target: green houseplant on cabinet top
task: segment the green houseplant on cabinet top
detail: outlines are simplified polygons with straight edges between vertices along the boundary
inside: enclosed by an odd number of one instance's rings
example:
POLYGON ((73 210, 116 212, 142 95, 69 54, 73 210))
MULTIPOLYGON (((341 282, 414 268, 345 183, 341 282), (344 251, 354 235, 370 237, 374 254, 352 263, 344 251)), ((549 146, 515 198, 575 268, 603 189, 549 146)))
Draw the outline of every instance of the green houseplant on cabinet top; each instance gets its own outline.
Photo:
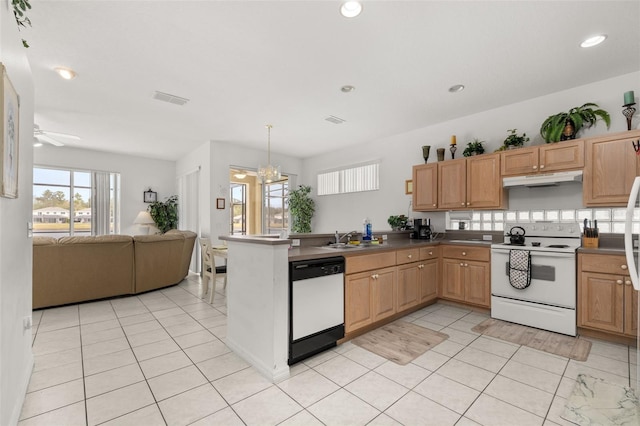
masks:
POLYGON ((288 203, 292 221, 291 228, 292 232, 297 233, 311 233, 311 220, 315 211, 315 201, 308 196, 311 190, 311 186, 300 185, 298 189, 289 192, 289 198, 288 203))
POLYGON ((157 227, 163 234, 172 229, 177 229, 178 223, 178 212, 177 195, 170 196, 164 202, 158 201, 154 202, 149 205, 148 210, 157 227))
POLYGON ((480 140, 476 138, 472 142, 468 142, 467 146, 463 152, 463 156, 465 157, 482 154, 485 152, 485 149, 483 145, 482 145, 484 141, 480 141, 480 140))
POLYGON ((593 109, 599 106, 594 103, 585 103, 583 106, 571 108, 568 112, 562 112, 548 117, 543 123, 540 129, 540 133, 547 143, 575 139, 580 130, 584 127, 588 128, 596 124, 596 121, 600 118, 607 124, 607 130, 610 126, 610 118, 609 113, 602 109, 593 109))
POLYGON ((531 139, 525 135, 527 133, 523 133, 521 136, 517 134, 517 129, 509 129, 508 132, 511 132, 504 141, 503 146, 507 149, 521 147, 531 139))
POLYGON ((402 215, 398 215, 398 216, 393 215, 388 217, 388 224, 391 226, 392 230, 400 230, 405 228, 406 227, 408 218, 406 216, 402 215))

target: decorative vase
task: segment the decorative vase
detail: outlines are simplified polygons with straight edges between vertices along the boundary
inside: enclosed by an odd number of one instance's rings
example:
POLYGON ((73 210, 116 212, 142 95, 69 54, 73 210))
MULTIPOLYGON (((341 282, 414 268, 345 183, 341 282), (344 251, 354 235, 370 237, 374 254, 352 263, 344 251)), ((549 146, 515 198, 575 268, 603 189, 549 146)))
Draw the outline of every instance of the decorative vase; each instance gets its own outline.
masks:
POLYGON ((437 151, 437 159, 440 163, 440 161, 444 161, 445 152, 445 148, 438 148, 437 151))
POLYGON ((576 135, 575 128, 573 123, 571 120, 567 120, 565 124, 565 126, 560 138, 561 141, 570 140, 575 139, 576 135))
POLYGON ((424 146, 422 146, 422 150, 423 156, 425 163, 426 164, 428 160, 430 152, 430 146, 426 145, 424 146))

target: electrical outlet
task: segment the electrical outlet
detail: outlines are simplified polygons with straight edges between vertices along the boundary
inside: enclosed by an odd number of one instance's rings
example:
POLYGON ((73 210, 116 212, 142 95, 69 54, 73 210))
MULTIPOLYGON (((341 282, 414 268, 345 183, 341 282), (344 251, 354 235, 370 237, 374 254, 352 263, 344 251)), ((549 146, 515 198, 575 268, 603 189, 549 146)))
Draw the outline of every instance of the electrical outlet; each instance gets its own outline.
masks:
POLYGON ((492 235, 483 235, 483 241, 492 241, 492 235))
POLYGON ((299 247, 300 245, 300 239, 292 239, 292 244, 291 242, 292 247, 299 247))
POLYGON ((387 234, 383 234, 382 237, 383 241, 386 241, 388 237, 387 238, 387 234))

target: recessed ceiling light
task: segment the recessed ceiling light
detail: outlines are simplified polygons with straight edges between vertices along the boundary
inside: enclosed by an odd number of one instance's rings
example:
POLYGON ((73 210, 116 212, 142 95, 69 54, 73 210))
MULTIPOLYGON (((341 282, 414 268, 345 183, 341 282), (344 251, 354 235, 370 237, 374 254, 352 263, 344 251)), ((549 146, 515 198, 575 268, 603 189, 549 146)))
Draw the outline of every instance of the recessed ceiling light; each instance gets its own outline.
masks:
POLYGON ((357 16, 361 13, 362 9, 362 4, 358 1, 347 1, 342 4, 340 11, 343 16, 348 18, 352 18, 357 16))
POLYGON ((353 92, 355 89, 355 87, 351 85, 346 85, 341 87, 341 91, 345 93, 353 92))
POLYGON ((599 35, 593 36, 586 39, 580 44, 581 47, 586 48, 595 46, 603 42, 607 37, 607 35, 601 34, 599 35))
POLYGON ((76 72, 69 68, 61 67, 57 67, 53 69, 63 78, 67 80, 71 80, 77 76, 76 72))
POLYGON ((464 90, 465 88, 465 86, 461 84, 451 86, 448 90, 449 92, 454 93, 460 92, 464 90))

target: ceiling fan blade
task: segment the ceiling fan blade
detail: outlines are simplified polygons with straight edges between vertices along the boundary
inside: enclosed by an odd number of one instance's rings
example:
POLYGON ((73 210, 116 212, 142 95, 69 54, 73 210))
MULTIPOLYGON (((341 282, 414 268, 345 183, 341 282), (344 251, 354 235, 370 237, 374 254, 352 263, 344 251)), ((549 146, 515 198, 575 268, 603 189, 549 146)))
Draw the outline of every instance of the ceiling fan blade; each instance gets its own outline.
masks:
POLYGON ((57 147, 64 146, 64 144, 46 135, 42 134, 35 135, 35 137, 41 141, 46 142, 57 147))
POLYGON ((75 135, 50 131, 42 130, 41 132, 44 134, 54 136, 72 139, 76 140, 80 140, 81 138, 75 135))

